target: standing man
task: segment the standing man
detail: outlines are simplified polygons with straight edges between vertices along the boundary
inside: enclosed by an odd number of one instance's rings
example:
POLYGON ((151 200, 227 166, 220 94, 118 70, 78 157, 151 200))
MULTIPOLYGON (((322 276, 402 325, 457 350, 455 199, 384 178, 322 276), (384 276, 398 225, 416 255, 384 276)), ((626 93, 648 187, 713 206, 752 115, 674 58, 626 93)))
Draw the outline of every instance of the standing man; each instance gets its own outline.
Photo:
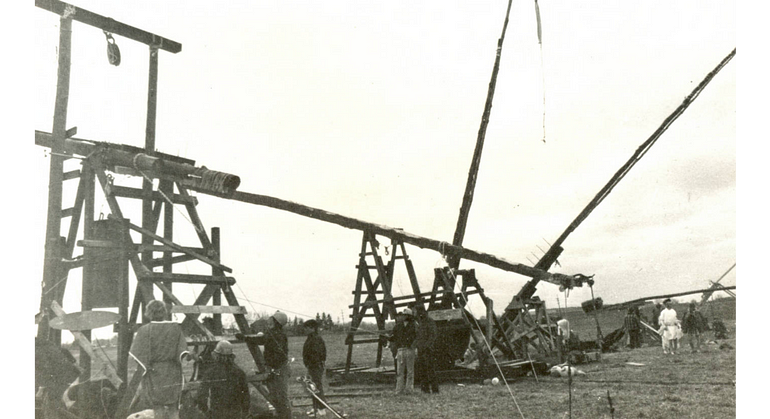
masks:
POLYGON ((660 303, 656 303, 653 309, 652 316, 652 327, 656 329, 657 331, 660 327, 659 318, 662 310, 662 306, 660 303))
POLYGON ((435 351, 434 347, 437 336, 437 327, 435 321, 430 317, 422 304, 417 304, 415 307, 418 328, 416 369, 420 384, 421 389, 423 393, 439 393, 439 388, 436 376, 436 366, 435 351))
POLYGON ((409 308, 405 308, 399 315, 404 317, 402 322, 397 321, 390 339, 396 347, 397 353, 397 373, 396 394, 411 393, 414 388, 414 365, 415 359, 417 330, 413 319, 412 312, 409 308))
POLYGON ((212 354, 214 361, 205 371, 200 378, 202 385, 197 397, 197 404, 209 419, 244 419, 248 414, 250 402, 248 386, 245 373, 234 362, 233 346, 227 341, 219 341, 212 354))
POLYGON ((639 347, 640 324, 633 307, 629 307, 626 315, 624 321, 625 329, 628 336, 628 347, 633 349, 639 347))
MULTIPOLYGON (((313 382, 318 390, 318 396, 324 400, 323 381, 325 367, 326 353, 325 343, 319 332, 319 323, 312 319, 304 323, 304 327, 310 332, 303 346, 303 361, 313 382)), ((313 407, 312 416, 325 416, 326 412, 325 407, 317 400, 313 397, 313 407)))
POLYGON ((691 352, 697 352, 700 350, 701 340, 700 335, 705 329, 705 320, 701 313, 697 309, 696 302, 691 302, 687 313, 683 316, 682 325, 682 332, 687 335, 688 341, 691 348, 691 352))
POLYGON ((129 353, 140 363, 139 368, 144 370, 139 391, 139 398, 147 407, 153 409, 155 418, 166 419, 179 419, 179 404, 183 383, 182 368, 180 356, 187 348, 186 340, 180 325, 167 319, 168 313, 164 302, 157 300, 152 300, 146 305, 145 314, 150 322, 140 327, 137 331, 129 353))
POLYGON ((679 322, 676 311, 672 307, 671 299, 666 299, 664 302, 665 309, 661 311, 658 321, 660 325, 659 333, 662 338, 662 343, 664 354, 676 354, 675 339, 676 339, 679 322))
POLYGON ((288 323, 288 316, 279 310, 268 319, 269 327, 265 337, 264 353, 265 363, 268 368, 269 375, 266 383, 270 393, 271 401, 276 410, 276 417, 282 419, 291 419, 291 407, 288 395, 288 386, 291 372, 288 361, 288 341, 282 327, 288 323))

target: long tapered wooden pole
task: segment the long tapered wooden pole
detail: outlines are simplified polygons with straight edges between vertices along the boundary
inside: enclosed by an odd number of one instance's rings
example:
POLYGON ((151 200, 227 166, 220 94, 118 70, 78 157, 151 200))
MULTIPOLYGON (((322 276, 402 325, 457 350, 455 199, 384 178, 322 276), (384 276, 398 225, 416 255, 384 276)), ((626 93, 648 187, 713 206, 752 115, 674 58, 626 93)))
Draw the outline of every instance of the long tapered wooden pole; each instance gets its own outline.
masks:
MULTIPOLYGON (((469 171, 466 185, 455 231, 452 244, 456 246, 461 246, 463 242, 468 220, 470 208, 472 203, 477 179, 486 132, 489 121, 501 59, 502 48, 508 23, 512 0, 509 0, 501 35, 498 41, 494 66, 489 84, 487 96, 481 122, 478 133, 476 144, 469 171)), ((452 255, 448 260, 449 266, 456 270, 459 266, 460 259, 459 255, 452 255)))

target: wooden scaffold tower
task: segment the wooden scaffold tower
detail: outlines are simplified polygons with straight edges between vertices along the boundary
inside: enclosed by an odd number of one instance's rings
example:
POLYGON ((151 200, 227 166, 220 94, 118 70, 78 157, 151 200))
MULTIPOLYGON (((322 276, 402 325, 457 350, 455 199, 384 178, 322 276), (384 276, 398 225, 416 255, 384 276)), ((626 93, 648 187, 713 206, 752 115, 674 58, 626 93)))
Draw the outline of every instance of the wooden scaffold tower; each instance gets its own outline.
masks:
MULTIPOLYGON (((138 373, 128 382, 128 354, 134 332, 141 322, 140 313, 145 305, 154 298, 154 289, 160 291, 171 312, 185 315, 182 327, 187 331, 189 346, 212 345, 222 339, 221 314, 232 315, 242 334, 250 334, 245 307, 240 306, 232 288, 236 280, 227 274, 233 270, 220 262, 220 231, 214 227, 208 235, 197 211, 197 200, 190 192, 190 188, 213 193, 232 193, 240 183, 238 176, 196 167, 194 161, 155 151, 155 130, 159 50, 178 54, 181 44, 60 1, 52 0, 36 0, 36 6, 60 15, 57 90, 52 133, 35 131, 36 144, 50 149, 49 193, 44 266, 37 338, 46 340, 57 346, 61 344, 61 330, 50 326, 52 320, 66 315, 61 307, 70 271, 82 267, 81 313, 104 307, 117 308, 119 318, 114 328, 118 335, 118 353, 116 367, 102 359, 106 376, 124 393, 115 417, 125 417, 140 378, 138 373), (146 134, 144 148, 73 138, 77 129, 66 129, 72 25, 73 19, 109 33, 146 44, 149 48, 149 77, 146 134), (199 244, 189 246, 174 241, 174 215, 177 211, 184 216, 195 231, 199 244), (204 285, 192 305, 185 305, 174 293, 174 283, 204 285), (210 274, 175 273, 175 265, 195 261, 210 266, 210 274), (72 207, 63 206, 63 183, 76 181, 77 190, 72 207), (141 223, 137 225, 127 218, 124 209, 132 203, 141 203, 141 223), (96 218, 97 188, 109 207, 109 216, 96 218), (120 185, 115 174, 123 174, 141 178, 141 187, 120 185), (137 283, 134 293, 129 288, 129 265, 137 283), (211 314, 213 320, 207 328, 200 319, 200 314, 211 314), (80 160, 80 167, 65 172, 65 165, 80 160), (83 248, 83 255, 74 256, 76 244, 83 248), (78 240, 82 217, 82 239, 78 240)), ((91 378, 91 357, 98 354, 91 350, 89 331, 72 331, 80 345, 81 382, 91 378)), ((258 339, 248 339, 247 344, 259 372, 264 372, 264 363, 258 339)), ((119 65, 119 49, 110 47, 110 64, 119 65)))

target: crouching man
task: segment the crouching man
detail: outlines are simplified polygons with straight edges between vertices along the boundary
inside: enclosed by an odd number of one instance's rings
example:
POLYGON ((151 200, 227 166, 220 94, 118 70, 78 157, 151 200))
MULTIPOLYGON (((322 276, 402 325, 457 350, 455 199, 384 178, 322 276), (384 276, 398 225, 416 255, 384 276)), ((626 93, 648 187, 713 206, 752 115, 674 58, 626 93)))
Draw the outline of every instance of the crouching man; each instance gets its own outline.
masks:
POLYGON ((212 419, 242 419, 247 416, 249 409, 249 391, 245 373, 234 362, 233 346, 227 341, 219 341, 213 352, 214 363, 207 367, 200 379, 202 385, 197 397, 197 406, 212 419))

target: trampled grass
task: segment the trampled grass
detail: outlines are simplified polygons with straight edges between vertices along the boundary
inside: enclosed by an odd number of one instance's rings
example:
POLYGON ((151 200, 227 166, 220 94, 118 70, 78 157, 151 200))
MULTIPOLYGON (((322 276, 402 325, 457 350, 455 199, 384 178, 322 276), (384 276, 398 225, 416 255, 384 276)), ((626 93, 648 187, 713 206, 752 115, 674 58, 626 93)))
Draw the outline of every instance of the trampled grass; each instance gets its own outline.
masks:
MULTIPOLYGON (((693 354, 684 346, 676 356, 664 355, 659 345, 647 342, 643 348, 603 354, 602 361, 576 366, 587 374, 574 377, 572 388, 572 418, 611 418, 608 390, 614 406, 614 418, 733 418, 736 414, 736 354, 734 300, 732 304, 720 311, 720 317, 724 319, 732 339, 719 342, 729 344, 731 348, 720 349, 718 345, 705 345, 704 351, 693 354)), ((425 395, 419 392, 400 396, 394 394, 394 384, 365 386, 361 384, 327 388, 333 406, 345 412, 349 418, 463 418, 568 418, 570 409, 567 378, 537 377, 529 376, 509 383, 509 387, 449 382, 441 383, 441 394, 425 395), (332 395, 357 393, 356 397, 337 397, 332 395)), ((328 349, 327 368, 344 365, 347 354, 344 334, 323 334, 328 349)), ((595 337, 595 321, 577 309, 567 316, 584 341, 595 337)), ((293 418, 305 418, 309 400, 299 383, 291 381, 290 392, 294 405, 293 418)), ((292 364, 292 375, 296 377, 307 373, 300 358, 305 337, 289 337, 289 355, 296 359, 292 364)), ((375 366, 376 344, 367 344, 354 347, 352 362, 357 365, 375 366)), ((599 319, 604 333, 608 333, 622 324, 622 311, 600 313, 599 319)), ((246 345, 236 345, 236 361, 247 373, 255 369, 246 345)), ((267 411, 264 399, 254 391, 253 402, 257 411, 267 411)), ((394 365, 387 349, 383 355, 383 365, 394 365)), ((116 354, 114 346, 106 351, 113 360, 116 354)), ((130 360, 128 369, 134 370, 135 364, 130 360)), ((185 375, 190 376, 191 368, 189 364, 185 375)), ((710 331, 704 338, 712 339, 710 331)))
MULTIPOLYGON (((662 354, 661 347, 649 345, 639 349, 603 354, 603 361, 577 366, 587 374, 572 378, 572 418, 611 418, 607 390, 612 398, 615 418, 733 418, 736 411, 736 357, 734 349, 719 349, 718 345, 711 344, 704 347, 702 352, 691 354, 689 348, 684 348, 675 356, 662 354)), ((360 392, 368 395, 353 397, 330 397, 331 401, 351 418, 503 418, 569 418, 569 392, 567 378, 539 377, 525 377, 509 383, 510 392, 504 384, 497 386, 447 382, 441 384, 441 394, 425 395, 418 391, 413 394, 398 396, 394 394, 393 387, 378 385, 367 389, 361 385, 326 388, 330 394, 360 392)), ((332 366, 344 362, 347 348, 344 344, 344 335, 324 335, 329 351, 328 365, 332 366)), ((301 360, 302 337, 291 337, 289 354, 297 359, 292 365, 292 374, 298 376, 305 373, 301 360)), ((354 363, 373 365, 375 350, 357 347, 354 351, 354 363)), ((296 404, 309 402, 298 383, 291 383, 290 392, 296 404)), ((306 417, 304 412, 307 407, 294 407, 293 418, 306 417)), ((244 347, 238 358, 248 364, 249 358, 244 347)), ((735 348, 735 339, 720 342, 735 348)), ((393 364, 387 355, 384 361, 393 364)))

